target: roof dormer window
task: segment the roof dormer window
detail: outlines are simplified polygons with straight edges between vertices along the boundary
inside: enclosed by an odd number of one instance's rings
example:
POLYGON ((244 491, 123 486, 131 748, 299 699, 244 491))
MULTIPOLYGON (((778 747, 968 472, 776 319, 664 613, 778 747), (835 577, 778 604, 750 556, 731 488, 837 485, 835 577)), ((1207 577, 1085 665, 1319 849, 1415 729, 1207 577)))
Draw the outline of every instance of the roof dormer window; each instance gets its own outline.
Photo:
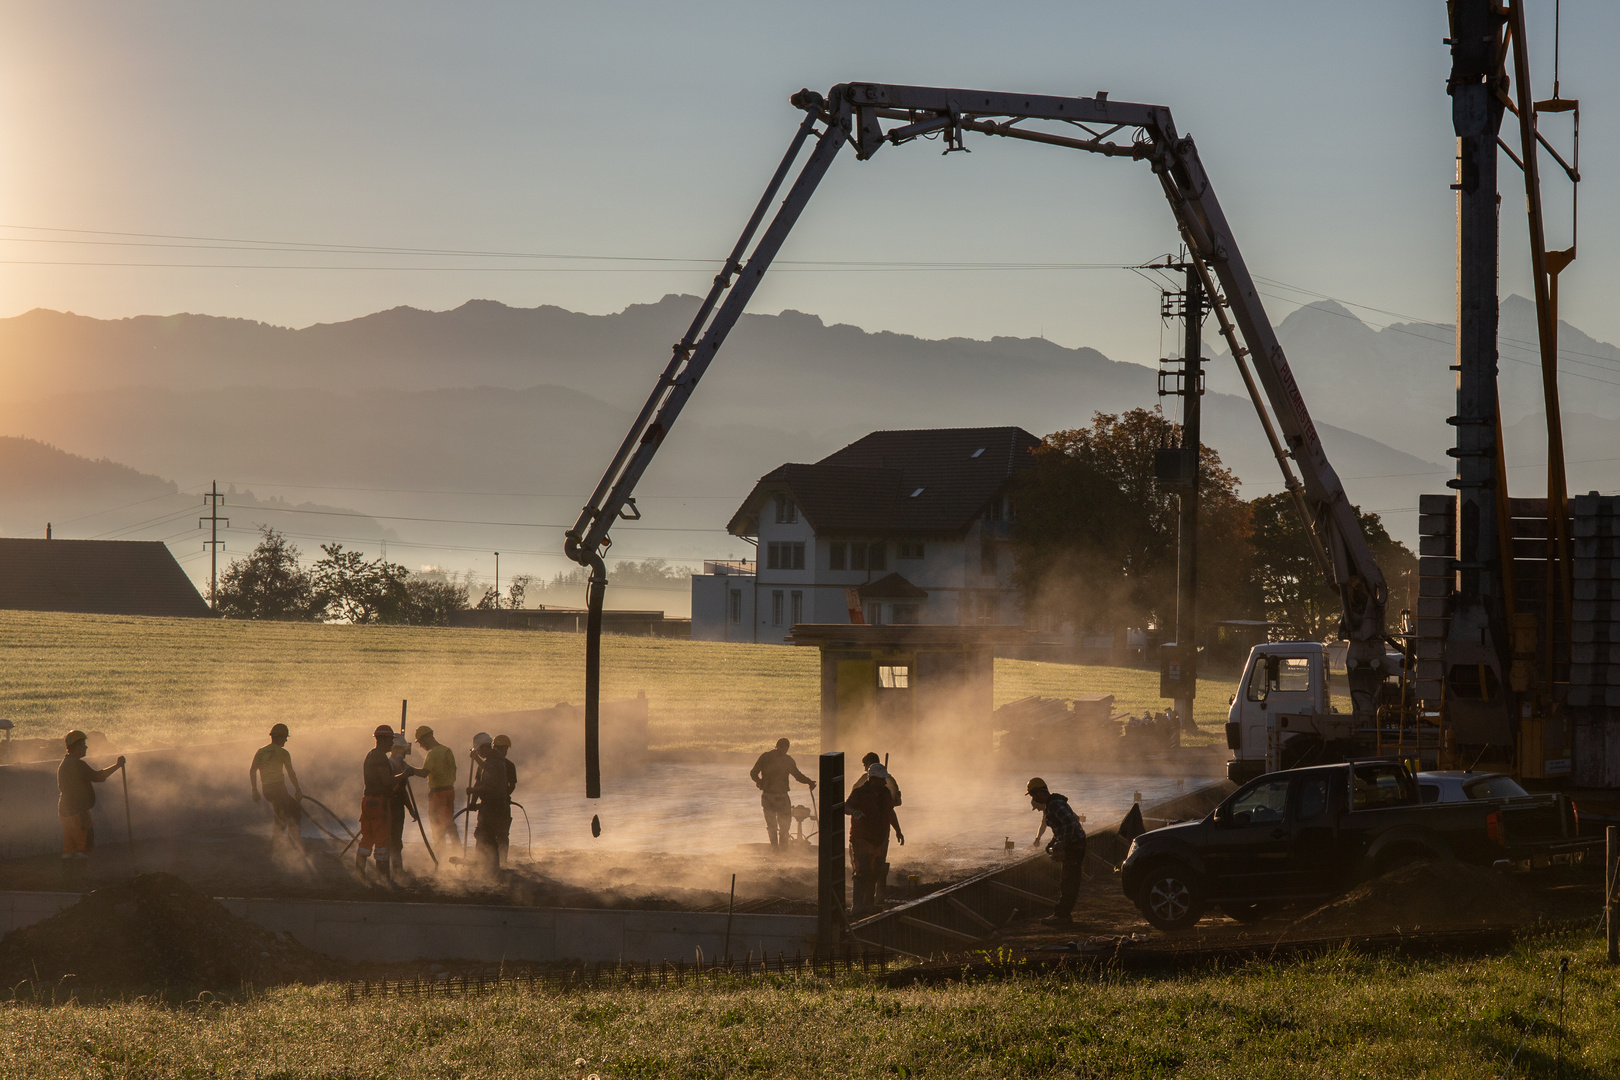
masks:
POLYGON ((796 505, 790 495, 782 494, 775 497, 776 512, 775 519, 777 524, 790 524, 797 523, 798 517, 796 505))
POLYGON ((970 456, 973 459, 977 459, 984 453, 986 448, 981 447, 975 450, 970 456))
POLYGON ((911 498, 917 498, 923 493, 924 489, 923 487, 917 487, 910 495, 911 498))

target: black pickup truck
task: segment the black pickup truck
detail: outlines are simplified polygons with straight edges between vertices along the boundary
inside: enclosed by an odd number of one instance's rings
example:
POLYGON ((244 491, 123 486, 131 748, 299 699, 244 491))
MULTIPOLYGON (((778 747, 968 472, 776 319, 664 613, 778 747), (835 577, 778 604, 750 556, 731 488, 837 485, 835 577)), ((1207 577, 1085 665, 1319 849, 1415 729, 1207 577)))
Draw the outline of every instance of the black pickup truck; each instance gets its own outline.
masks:
POLYGON ((1205 818, 1146 832, 1134 840, 1122 868, 1123 889, 1152 925, 1168 931, 1192 927, 1211 904, 1243 922, 1280 903, 1324 899, 1409 860, 1452 859, 1507 871, 1582 862, 1592 841, 1579 839, 1577 810, 1565 795, 1548 795, 1424 804, 1413 776, 1398 762, 1370 761, 1271 772, 1244 785, 1205 818))

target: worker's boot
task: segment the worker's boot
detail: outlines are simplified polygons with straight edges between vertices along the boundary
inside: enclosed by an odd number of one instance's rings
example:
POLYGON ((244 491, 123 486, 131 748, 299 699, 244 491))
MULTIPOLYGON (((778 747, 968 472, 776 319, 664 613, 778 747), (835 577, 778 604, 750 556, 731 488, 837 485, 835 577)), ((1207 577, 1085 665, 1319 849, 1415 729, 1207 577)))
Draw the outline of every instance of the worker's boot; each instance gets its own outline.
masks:
POLYGON ((875 868, 876 872, 873 893, 873 906, 875 910, 882 907, 886 893, 887 881, 890 868, 888 862, 877 863, 875 868))
POLYGON ((392 884, 391 860, 385 856, 379 855, 376 860, 378 870, 385 883, 392 884))
POLYGON ((853 900, 853 907, 852 914, 858 918, 873 914, 874 881, 868 876, 854 879, 853 900))
POLYGON ((369 853, 356 853, 356 871, 363 879, 366 873, 367 863, 369 859, 369 853))
POLYGON ((398 853, 393 853, 390 859, 390 877, 403 877, 404 872, 403 870, 402 855, 398 853))

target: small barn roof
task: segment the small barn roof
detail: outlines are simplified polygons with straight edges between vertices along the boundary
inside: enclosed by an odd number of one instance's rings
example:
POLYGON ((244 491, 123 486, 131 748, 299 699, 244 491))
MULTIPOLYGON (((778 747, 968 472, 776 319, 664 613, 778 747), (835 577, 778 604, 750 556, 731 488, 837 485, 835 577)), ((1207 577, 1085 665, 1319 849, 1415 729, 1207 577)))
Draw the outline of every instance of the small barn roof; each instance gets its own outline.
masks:
POLYGON ((0 538, 0 609, 135 615, 202 617, 209 614, 208 606, 162 541, 149 541, 0 538))

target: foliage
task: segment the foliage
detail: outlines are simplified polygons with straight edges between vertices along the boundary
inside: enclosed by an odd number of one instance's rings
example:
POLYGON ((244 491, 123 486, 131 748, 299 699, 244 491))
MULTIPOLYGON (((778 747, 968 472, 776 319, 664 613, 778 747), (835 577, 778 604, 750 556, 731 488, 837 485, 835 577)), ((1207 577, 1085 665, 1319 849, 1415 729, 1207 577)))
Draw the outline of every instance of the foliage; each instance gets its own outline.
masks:
MULTIPOLYGON (((1179 444, 1181 430, 1157 409, 1095 415, 1091 427, 1048 434, 1014 491, 1013 545, 1017 556, 1017 580, 1037 621, 1073 622, 1077 628, 1110 631, 1121 625, 1174 626, 1179 498, 1154 478, 1154 451, 1179 444)), ((1201 625, 1222 618, 1250 617, 1256 607, 1248 545, 1249 510, 1237 493, 1238 481, 1211 447, 1202 446, 1200 456, 1199 592, 1201 625)))
POLYGON ((447 626, 451 613, 468 608, 468 587, 466 583, 413 574, 404 584, 407 600, 399 622, 416 626, 447 626))
POLYGON ((406 585, 409 573, 404 566, 378 558, 366 561, 360 552, 344 549, 341 543, 320 545, 325 556, 311 567, 314 599, 329 619, 356 624, 406 621, 410 598, 406 585))
MULTIPOLYGON (((536 702, 579 701, 583 685, 583 640, 575 634, 118 616, 0 611, 0 656, 5 658, 8 712, 21 738, 56 737, 68 726, 103 730, 118 742, 162 745, 258 736, 273 722, 325 726, 394 711, 403 696, 421 719, 533 708, 536 702)), ((819 743, 819 663, 815 649, 609 635, 603 641, 603 695, 610 700, 647 692, 653 749, 757 752, 784 736, 811 749, 819 743)), ((1142 669, 1054 664, 1002 659, 996 661, 996 705, 1032 694, 1063 698, 1114 693, 1118 709, 1159 708, 1156 673, 1142 669)), ((1216 731, 1233 684, 1204 681, 1197 719, 1216 731)))
POLYGON ((1293 1080, 1297 1078, 1561 1077, 1583 1080, 1620 1076, 1620 1032, 1612 1010, 1620 978, 1603 960, 1602 941, 1582 932, 1526 940, 1511 951, 1407 957, 1342 949, 1298 961, 1221 962, 1148 976, 1085 968, 1073 976, 1016 974, 1009 977, 892 988, 859 972, 836 979, 787 977, 655 991, 616 989, 561 994, 512 988, 493 996, 363 999, 347 1005, 338 986, 290 987, 262 992, 237 1005, 203 1001, 175 1008, 140 999, 94 1007, 8 1003, 0 1009, 0 1076, 243 1077, 409 1077, 413 1080, 497 1076, 525 1080, 597 1074, 605 1078, 828 1077, 1072 1078, 1293 1080), (1548 992, 1562 956, 1572 960, 1563 1001, 1548 992))
POLYGON ((668 588, 672 586, 685 586, 693 574, 690 568, 670 566, 663 558, 650 558, 643 561, 620 560, 615 563, 610 572, 609 579, 615 586, 635 588, 668 588))
MULTIPOLYGON (((1337 591, 1328 581, 1313 556, 1309 538, 1291 495, 1286 492, 1257 498, 1250 503, 1253 525, 1252 541, 1255 552, 1255 574, 1266 618, 1283 625, 1285 635, 1311 640, 1324 640, 1337 636, 1342 607, 1337 591)), ((1389 535, 1378 514, 1356 509, 1362 529, 1388 584, 1391 613, 1411 601, 1406 598, 1416 573, 1417 559, 1407 547, 1389 535)))
POLYGON ((218 611, 229 618, 266 620, 315 619, 324 606, 317 603, 311 574, 302 567, 298 547, 275 529, 261 526, 261 541, 245 559, 233 560, 220 577, 217 594, 218 611))

